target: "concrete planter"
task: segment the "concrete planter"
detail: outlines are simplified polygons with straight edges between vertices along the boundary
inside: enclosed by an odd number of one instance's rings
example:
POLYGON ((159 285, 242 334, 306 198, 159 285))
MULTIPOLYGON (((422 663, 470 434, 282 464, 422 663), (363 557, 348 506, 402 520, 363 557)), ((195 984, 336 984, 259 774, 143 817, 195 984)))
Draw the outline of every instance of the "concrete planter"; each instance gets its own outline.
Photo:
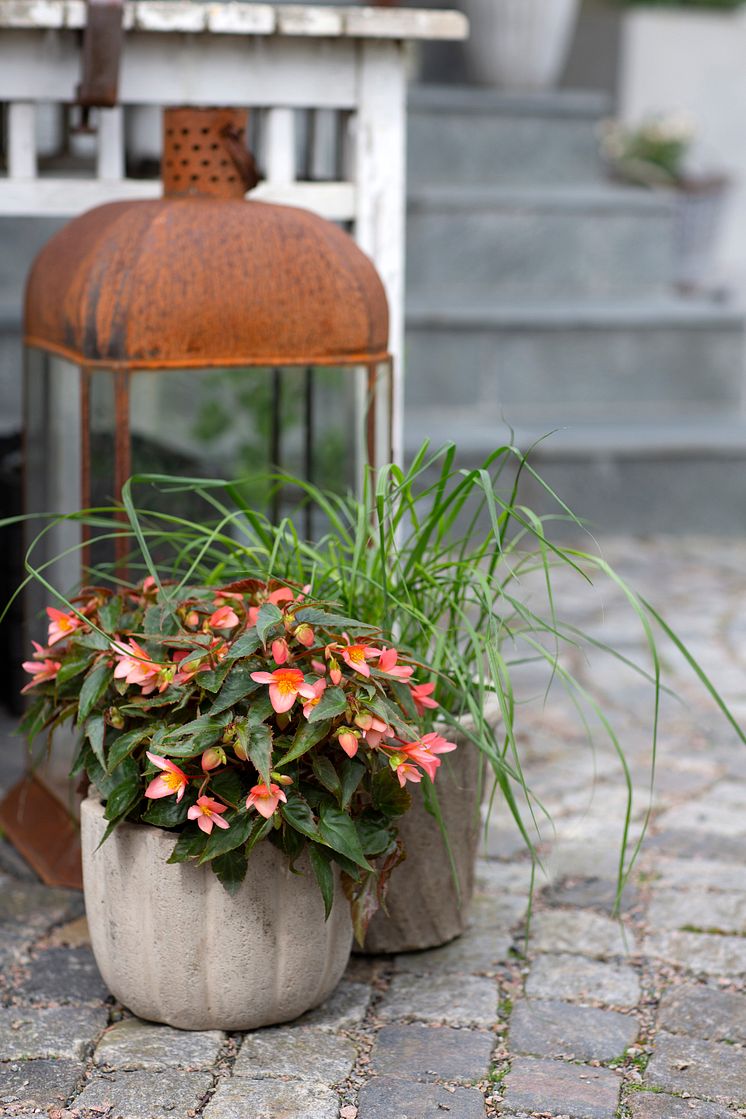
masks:
POLYGON ((330 918, 325 923, 322 898, 306 859, 297 861, 302 874, 292 874, 283 855, 269 842, 260 843, 251 855, 246 878, 236 897, 230 897, 209 868, 165 863, 174 845, 174 833, 145 825, 123 824, 98 848, 106 825, 100 800, 88 797, 80 808, 85 900, 93 950, 102 977, 113 994, 137 1016, 185 1029, 248 1030, 291 1020, 327 999, 343 974, 351 951, 352 928, 348 904, 339 886, 330 918))
POLYGON ((464 0, 464 9, 470 21, 470 36, 465 45, 467 63, 471 76, 478 82, 518 92, 543 90, 555 86, 566 64, 573 39, 581 0, 464 0))
MULTIPOLYGON (((370 953, 397 953, 441 946, 463 933, 467 925, 474 884, 475 865, 481 829, 480 811, 483 763, 481 753, 466 737, 448 728, 447 736, 459 744, 459 751, 445 756, 437 777, 436 788, 458 876, 460 895, 456 888, 444 841, 437 821, 426 811, 423 797, 414 789, 412 809, 401 820, 400 831, 407 857, 392 873, 387 894, 388 914, 380 909, 372 918, 365 941, 364 951, 370 953)), ((495 727, 499 720, 499 709, 495 708, 488 718, 495 727)))

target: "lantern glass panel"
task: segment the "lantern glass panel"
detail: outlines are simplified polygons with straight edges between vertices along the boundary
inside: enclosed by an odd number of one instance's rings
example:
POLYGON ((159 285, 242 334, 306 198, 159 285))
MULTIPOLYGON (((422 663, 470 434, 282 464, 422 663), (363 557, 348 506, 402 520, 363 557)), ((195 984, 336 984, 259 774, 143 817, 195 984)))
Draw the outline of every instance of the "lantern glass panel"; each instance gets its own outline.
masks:
MULTIPOLYGON (((130 379, 131 468, 133 473, 168 473, 182 476, 243 479, 244 497, 255 509, 273 518, 293 511, 289 495, 273 496, 271 483, 263 475, 276 468, 301 476, 320 486, 344 493, 355 486, 367 448, 362 416, 368 390, 368 370, 355 367, 286 366, 279 368, 255 367, 229 369, 134 372, 130 379)), ((382 365, 377 392, 376 423, 384 442, 388 436, 388 365, 382 365)), ((189 499, 185 494, 180 515, 189 515, 189 499)))
MULTIPOLYGON (((82 505, 83 425, 81 410, 81 371, 77 366, 55 355, 29 348, 26 353, 25 401, 25 464, 24 468, 25 506, 29 513, 75 513, 82 505)), ((71 588, 79 582, 81 530, 76 522, 65 521, 49 525, 31 557, 34 566, 42 566, 54 557, 59 557, 53 567, 45 569, 45 577, 61 588, 71 588)), ((42 522, 31 521, 27 528, 27 548, 42 529, 42 522)))

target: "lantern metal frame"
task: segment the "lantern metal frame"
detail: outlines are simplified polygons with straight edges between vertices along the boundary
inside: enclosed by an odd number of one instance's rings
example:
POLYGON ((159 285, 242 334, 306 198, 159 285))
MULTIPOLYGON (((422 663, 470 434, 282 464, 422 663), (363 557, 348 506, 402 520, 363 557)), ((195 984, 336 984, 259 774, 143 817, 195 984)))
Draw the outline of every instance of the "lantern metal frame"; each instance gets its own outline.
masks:
POLYGON ((379 465, 392 458, 393 364, 388 347, 389 313, 384 287, 373 264, 343 229, 308 211, 243 197, 259 179, 244 141, 249 113, 236 108, 186 108, 164 110, 163 198, 109 203, 79 216, 57 233, 38 254, 28 278, 24 312, 25 346, 63 359, 80 369, 81 507, 91 504, 91 380, 104 370, 112 374, 114 389, 114 497, 132 472, 130 413, 132 377, 172 370, 271 369, 273 410, 269 464, 281 467, 281 368, 302 367, 305 418, 304 470, 313 472, 313 368, 319 366, 366 371, 356 395, 361 444, 357 464, 379 465))

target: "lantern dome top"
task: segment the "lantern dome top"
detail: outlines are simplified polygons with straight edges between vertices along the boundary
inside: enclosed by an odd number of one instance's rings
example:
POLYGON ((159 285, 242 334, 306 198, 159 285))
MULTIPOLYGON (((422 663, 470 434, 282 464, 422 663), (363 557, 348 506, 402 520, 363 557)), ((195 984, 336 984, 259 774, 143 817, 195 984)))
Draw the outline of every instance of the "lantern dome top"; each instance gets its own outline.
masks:
POLYGON ((114 202, 97 207, 68 223, 39 252, 30 272, 25 297, 25 339, 28 345, 55 352, 85 367, 143 369, 308 364, 367 364, 388 358, 388 309, 383 285, 372 263, 342 229, 305 209, 244 199, 243 195, 252 182, 249 152, 237 146, 246 114, 236 117, 236 110, 168 110, 164 124, 164 197, 158 200, 114 202))
POLYGON ((365 363, 385 359, 388 339, 388 310, 383 286, 372 263, 342 230, 316 215, 297 208, 236 199, 219 201, 198 195, 158 200, 111 203, 93 209, 61 229, 38 254, 28 279, 25 303, 25 334, 27 344, 58 353, 84 366, 150 369, 213 366, 365 363))

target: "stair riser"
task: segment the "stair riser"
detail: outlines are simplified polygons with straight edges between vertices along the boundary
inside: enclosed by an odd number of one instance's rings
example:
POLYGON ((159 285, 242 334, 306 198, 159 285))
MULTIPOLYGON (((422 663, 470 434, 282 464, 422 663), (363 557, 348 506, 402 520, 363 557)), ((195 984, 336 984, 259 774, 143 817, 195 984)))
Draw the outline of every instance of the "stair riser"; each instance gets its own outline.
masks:
MULTIPOLYGON (((742 536, 746 515, 746 447, 726 453, 699 451, 668 455, 640 454, 634 457, 580 453, 571 457, 546 459, 539 450, 532 454, 529 460, 545 482, 593 533, 646 535, 658 533, 732 535, 742 536)), ((524 470, 517 500, 541 515, 562 515, 562 510, 541 485, 524 470)), ((552 539, 578 539, 582 531, 569 520, 551 522, 552 539)), ((484 454, 460 455, 456 465, 463 468, 478 466, 488 452, 504 442, 504 428, 496 436, 494 447, 485 447, 484 454)), ((514 473, 512 466, 502 475, 501 493, 506 494, 514 473)), ((480 525, 485 534, 490 528, 486 516, 480 525)), ((416 447, 406 447, 410 457, 416 447)))
POLYGON ((471 185, 478 183, 506 186, 587 184, 605 178, 598 154, 597 122, 593 120, 494 115, 486 113, 427 113, 410 110, 408 130, 408 171, 410 185, 445 184, 471 185))
POLYGON ((427 209, 412 207, 408 222, 407 246, 408 294, 420 304, 467 305, 487 299, 558 298, 591 297, 596 299, 664 294, 670 289, 672 273, 672 220, 666 208, 621 211, 614 209, 585 212, 581 209, 534 210, 520 209, 463 210, 427 209))
POLYGON ((408 328, 406 349, 407 367, 407 407, 443 408, 443 434, 448 431, 448 409, 472 404, 475 408, 502 409, 508 422, 530 422, 533 412, 554 422, 595 417, 607 420, 609 407, 620 417, 685 415, 704 407, 709 412, 738 406, 742 395, 743 364, 743 331, 738 325, 689 328, 671 324, 639 329, 628 327, 549 329, 524 328, 495 330, 437 329, 423 325, 408 328))

